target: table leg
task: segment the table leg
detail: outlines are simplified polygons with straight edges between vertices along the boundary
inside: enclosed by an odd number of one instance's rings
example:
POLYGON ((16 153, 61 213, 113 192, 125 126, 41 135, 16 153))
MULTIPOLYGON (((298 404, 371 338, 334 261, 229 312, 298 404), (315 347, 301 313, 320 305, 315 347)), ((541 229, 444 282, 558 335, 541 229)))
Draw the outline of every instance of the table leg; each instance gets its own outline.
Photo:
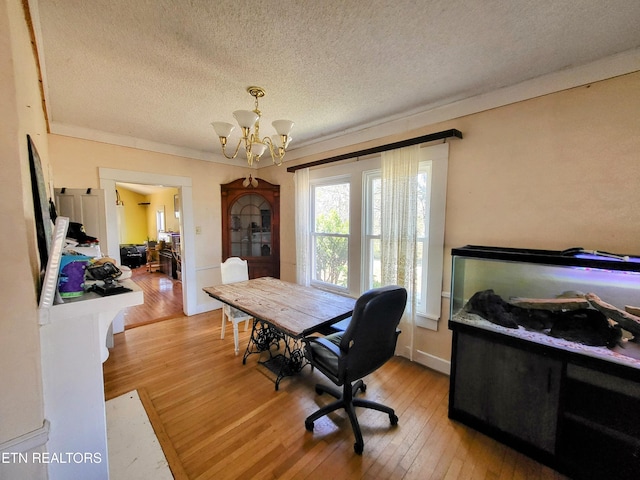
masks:
POLYGON ((259 362, 276 374, 275 385, 275 389, 278 390, 281 380, 286 377, 294 375, 301 371, 303 367, 309 363, 304 355, 304 348, 301 339, 292 338, 283 333, 284 346, 283 353, 275 355, 270 355, 269 359, 259 362))
POLYGON ((276 375, 275 384, 275 389, 278 390, 280 382, 284 377, 293 375, 301 371, 304 366, 308 364, 304 352, 304 346, 301 339, 291 337, 267 322, 258 320, 253 323, 251 335, 243 359, 243 364, 246 364, 246 359, 251 355, 256 353, 260 354, 264 352, 269 352, 269 358, 265 360, 260 360, 259 363, 263 365, 276 375), (282 353, 274 354, 271 347, 275 346, 276 350, 280 350, 280 340, 282 340, 284 347, 282 353))
POLYGON ((266 322, 257 319, 253 324, 251 335, 245 352, 243 358, 243 364, 246 364, 246 359, 252 354, 261 353, 265 351, 271 351, 271 347, 274 346, 278 349, 280 348, 280 339, 284 340, 284 334, 266 322))

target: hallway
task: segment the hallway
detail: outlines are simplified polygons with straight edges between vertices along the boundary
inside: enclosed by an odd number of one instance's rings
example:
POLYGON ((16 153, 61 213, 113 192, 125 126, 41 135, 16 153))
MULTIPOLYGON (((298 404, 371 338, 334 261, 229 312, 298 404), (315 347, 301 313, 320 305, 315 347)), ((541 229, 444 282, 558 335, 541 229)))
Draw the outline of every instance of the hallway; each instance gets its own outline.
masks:
POLYGON ((161 272, 148 272, 144 265, 137 268, 132 268, 132 280, 144 291, 144 304, 125 309, 125 329, 131 328, 172 318, 183 315, 182 283, 161 272))

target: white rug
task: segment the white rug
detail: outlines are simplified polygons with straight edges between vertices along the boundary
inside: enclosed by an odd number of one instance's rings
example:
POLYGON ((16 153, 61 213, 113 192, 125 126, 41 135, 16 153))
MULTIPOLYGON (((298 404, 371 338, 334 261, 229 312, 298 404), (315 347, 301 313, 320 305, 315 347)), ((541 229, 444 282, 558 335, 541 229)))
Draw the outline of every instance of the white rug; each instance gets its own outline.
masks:
POLYGON ((106 410, 109 464, 110 480, 173 480, 173 476, 137 391, 135 390, 106 402, 106 410))

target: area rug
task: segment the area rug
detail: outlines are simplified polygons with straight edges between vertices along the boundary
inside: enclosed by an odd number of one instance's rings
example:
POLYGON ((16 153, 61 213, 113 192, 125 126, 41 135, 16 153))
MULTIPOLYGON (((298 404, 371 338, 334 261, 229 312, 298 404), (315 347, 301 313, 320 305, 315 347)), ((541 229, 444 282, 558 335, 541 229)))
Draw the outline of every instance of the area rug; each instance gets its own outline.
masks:
POLYGON ((161 447, 137 391, 134 390, 106 402, 106 410, 109 464, 110 480, 173 480, 173 476, 161 447))

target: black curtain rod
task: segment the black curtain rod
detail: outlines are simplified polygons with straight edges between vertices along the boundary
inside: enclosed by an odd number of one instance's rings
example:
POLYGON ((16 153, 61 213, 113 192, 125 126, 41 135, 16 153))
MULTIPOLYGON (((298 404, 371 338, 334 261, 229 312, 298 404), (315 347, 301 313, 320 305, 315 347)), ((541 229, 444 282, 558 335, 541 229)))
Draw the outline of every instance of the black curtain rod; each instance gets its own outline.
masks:
POLYGON ((345 154, 294 166, 288 167, 286 172, 294 172, 300 169, 322 165, 339 161, 372 154, 391 150, 428 142, 443 139, 454 137, 462 139, 463 137, 462 133, 457 128, 444 131, 438 132, 418 137, 380 146, 345 154))

